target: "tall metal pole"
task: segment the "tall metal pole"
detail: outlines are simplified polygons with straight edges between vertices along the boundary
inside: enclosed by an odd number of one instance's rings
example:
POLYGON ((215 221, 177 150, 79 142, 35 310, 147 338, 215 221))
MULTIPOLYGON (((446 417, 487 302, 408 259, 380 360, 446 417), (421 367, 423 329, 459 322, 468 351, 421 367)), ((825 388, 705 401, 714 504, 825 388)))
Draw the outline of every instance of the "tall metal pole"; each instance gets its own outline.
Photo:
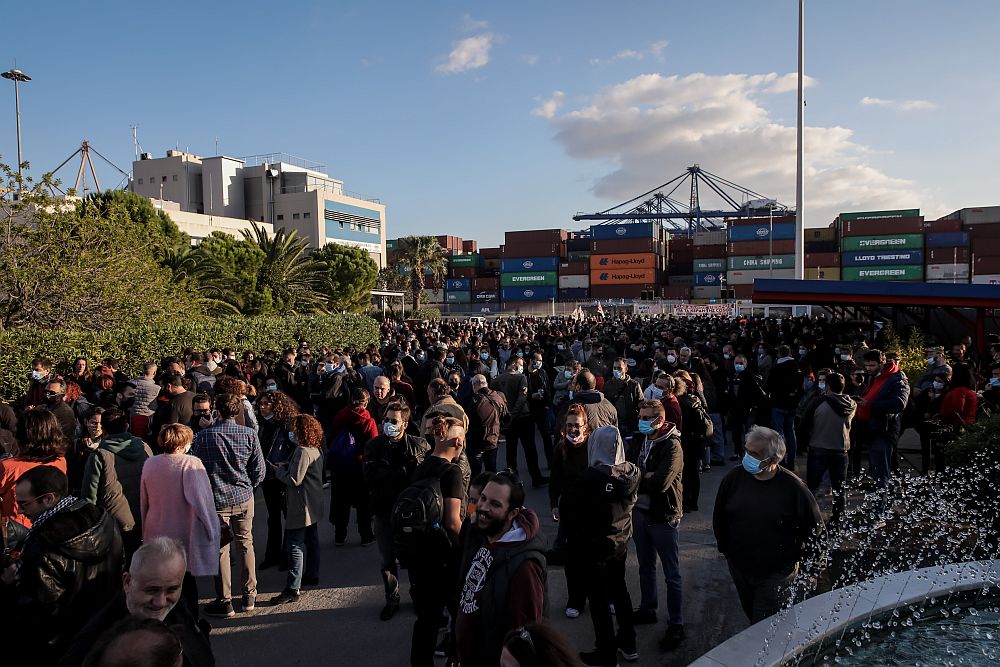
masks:
POLYGON ((30 81, 32 78, 14 67, 13 69, 0 73, 2 77, 13 81, 15 90, 16 124, 18 173, 19 179, 22 177, 22 168, 21 166, 22 160, 21 134, 19 100, 19 90, 18 83, 22 81, 30 81))
POLYGON ((804 8, 805 0, 799 0, 798 45, 798 55, 797 78, 798 82, 797 111, 797 148, 796 197, 795 262, 795 278, 801 281, 804 277, 804 229, 803 206, 804 175, 803 164, 803 127, 804 105, 803 89, 804 73, 804 8))

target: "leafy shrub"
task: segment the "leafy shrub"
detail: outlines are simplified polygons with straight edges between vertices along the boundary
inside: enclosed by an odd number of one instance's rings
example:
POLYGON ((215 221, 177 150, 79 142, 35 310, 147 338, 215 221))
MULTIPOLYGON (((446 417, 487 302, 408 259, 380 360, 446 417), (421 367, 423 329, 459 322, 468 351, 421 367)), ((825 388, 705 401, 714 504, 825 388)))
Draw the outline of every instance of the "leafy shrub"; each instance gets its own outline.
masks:
POLYGON ((10 401, 22 396, 27 389, 31 360, 38 355, 52 359, 56 373, 68 374, 75 357, 85 357, 94 365, 109 357, 123 359, 122 371, 131 376, 137 375, 146 361, 158 361, 165 356, 178 355, 186 348, 231 347, 238 350, 278 350, 295 345, 299 339, 307 340, 314 347, 352 345, 361 347, 378 341, 379 335, 376 321, 362 315, 289 316, 201 318, 137 321, 125 326, 97 331, 48 330, 27 326, 0 332, 0 396, 10 401))
POLYGON ((406 316, 407 319, 426 320, 437 320, 441 319, 442 315, 441 311, 437 308, 427 307, 408 312, 406 316))
POLYGON ((886 324, 884 351, 889 352, 896 352, 899 356, 899 366, 913 386, 927 369, 926 358, 926 345, 924 333, 918 328, 912 328, 905 337, 890 324, 886 324))
POLYGON ((965 428, 955 439, 944 446, 944 450, 949 466, 962 467, 979 465, 984 455, 993 463, 995 470, 1000 470, 1000 415, 994 415, 988 419, 982 420, 965 428))

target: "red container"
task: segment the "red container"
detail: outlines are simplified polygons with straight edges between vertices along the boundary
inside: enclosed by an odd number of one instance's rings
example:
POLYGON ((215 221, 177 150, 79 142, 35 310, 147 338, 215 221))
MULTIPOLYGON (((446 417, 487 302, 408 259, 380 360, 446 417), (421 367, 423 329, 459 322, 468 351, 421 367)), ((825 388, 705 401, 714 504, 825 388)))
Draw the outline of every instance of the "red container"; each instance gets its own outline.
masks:
POLYGON ((565 246, 562 242, 542 243, 520 243, 507 243, 502 246, 504 258, 548 257, 559 257, 564 256, 565 246))
POLYGON ((778 224, 791 223, 795 223, 795 215, 774 216, 772 217, 764 216, 760 216, 752 218, 728 219, 726 223, 728 227, 755 226, 772 223, 776 225, 778 224))
POLYGON ((731 256, 756 256, 774 254, 795 254, 795 240, 787 240, 761 241, 746 241, 730 242, 728 245, 728 254, 731 256))
POLYGON ((807 253, 804 257, 804 268, 831 268, 840 266, 840 254, 835 252, 830 253, 807 253))
POLYGON ((916 217, 884 218, 875 219, 849 220, 841 223, 841 236, 861 236, 907 234, 919 234, 924 232, 924 220, 922 216, 916 217))
POLYGON ((664 298, 674 300, 680 299, 687 300, 691 298, 691 287, 685 286, 668 286, 663 288, 664 298))
POLYGON ((662 254, 662 246, 657 239, 649 238, 643 238, 639 239, 627 239, 591 240, 591 253, 608 254, 649 253, 655 253, 662 254))
POLYGON ((590 288, 591 299, 638 299, 642 297, 644 292, 650 292, 659 293, 659 288, 655 285, 633 285, 629 284, 615 285, 594 285, 592 284, 590 288))
POLYGON ((955 248, 929 248, 925 249, 925 264, 931 264, 969 263, 970 251, 968 247, 957 247, 955 248))
POLYGON ((501 259, 503 255, 500 247, 489 247, 480 249, 479 253, 483 259, 501 259))
POLYGON ((964 231, 968 231, 973 242, 978 240, 995 239, 1000 239, 1000 224, 981 224, 977 225, 969 225, 964 228, 964 231))
POLYGON ((728 286, 728 289, 732 290, 733 296, 737 299, 751 299, 753 292, 753 284, 737 284, 728 286))
POLYGON ((684 237, 671 237, 669 241, 669 246, 672 248, 676 247, 680 248, 683 247, 693 246, 693 239, 684 237))
POLYGON ((727 245, 723 244, 724 245, 697 245, 692 247, 692 255, 694 259, 712 259, 726 256, 727 249, 727 245))
MULTIPOLYGON (((567 234, 566 230, 560 229, 545 229, 541 230, 507 231, 505 235, 505 245, 512 245, 539 244, 546 245, 556 243, 560 243, 566 240, 567 234)), ((539 256, 547 256, 545 255, 533 255, 529 254, 524 257, 539 256)))
POLYGON ((481 277, 472 279, 472 290, 496 290, 500 287, 498 278, 490 277, 481 277))
POLYGON ((477 267, 456 267, 451 269, 450 268, 451 278, 476 278, 479 272, 477 267))
POLYGON ((973 260, 973 275, 996 274, 1000 274, 1000 252, 996 255, 992 256, 975 256, 973 260))
POLYGON ((953 232, 958 232, 962 231, 961 222, 960 218, 953 220, 947 220, 925 221, 923 224, 923 231, 926 233, 953 232))
POLYGON ((825 227, 821 228, 808 228, 803 231, 804 241, 807 243, 811 241, 816 242, 836 242, 836 229, 832 227, 825 227))
POLYGON ((586 275, 590 272, 589 264, 585 262, 571 262, 567 263, 561 263, 558 271, 559 275, 586 275))
POLYGON ((478 242, 475 240, 464 240, 462 244, 462 248, 464 253, 476 253, 478 248, 478 242))
POLYGON ((974 238, 971 242, 971 252, 974 257, 985 256, 1000 256, 1000 238, 996 239, 988 238, 974 238))
POLYGON ((441 235, 435 237, 440 245, 447 250, 461 252, 463 240, 459 237, 448 235, 441 235))

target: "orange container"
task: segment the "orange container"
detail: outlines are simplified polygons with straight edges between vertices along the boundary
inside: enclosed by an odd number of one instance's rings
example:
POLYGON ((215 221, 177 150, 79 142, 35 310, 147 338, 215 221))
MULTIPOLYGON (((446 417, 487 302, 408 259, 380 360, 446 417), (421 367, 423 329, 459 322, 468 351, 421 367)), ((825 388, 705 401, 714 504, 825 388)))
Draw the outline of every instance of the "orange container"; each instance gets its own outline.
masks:
POLYGON ((657 284, 657 273, 655 269, 636 269, 632 270, 628 269, 623 270, 608 269, 610 270, 592 270, 590 276, 591 286, 600 285, 629 284, 657 284))
POLYGON ((592 271, 605 270, 632 269, 653 269, 657 268, 656 255, 653 253, 632 253, 630 254, 592 254, 590 258, 590 267, 592 271))

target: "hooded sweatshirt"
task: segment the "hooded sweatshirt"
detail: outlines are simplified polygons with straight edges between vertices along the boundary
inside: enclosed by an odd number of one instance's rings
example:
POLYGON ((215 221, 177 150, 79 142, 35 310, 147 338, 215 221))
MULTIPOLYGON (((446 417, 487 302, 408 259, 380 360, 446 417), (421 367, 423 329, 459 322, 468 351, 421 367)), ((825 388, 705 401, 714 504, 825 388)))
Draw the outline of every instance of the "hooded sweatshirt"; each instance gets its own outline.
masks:
POLYGON ((460 572, 461 591, 455 623, 456 640, 460 664, 487 667, 496 667, 499 663, 504 637, 509 630, 542 620, 546 587, 545 557, 546 543, 540 534, 538 517, 531 509, 522 508, 508 531, 494 542, 487 543, 483 534, 474 524, 465 534, 460 572))
POLYGON ((104 508, 114 517, 123 533, 135 529, 140 521, 140 483, 143 466, 152 453, 149 447, 140 439, 125 432, 106 437, 88 458, 84 468, 81 489, 81 498, 104 508))
POLYGON ((851 397, 840 394, 826 394, 812 414, 812 424, 809 442, 809 446, 813 448, 846 452, 850 447, 850 427, 856 411, 856 404, 851 397))
POLYGON ((561 521, 565 522, 564 528, 570 557, 580 557, 599 562, 624 555, 632 532, 631 512, 636 502, 640 473, 637 466, 625 460, 624 444, 617 428, 612 426, 598 428, 590 437, 588 443, 588 468, 583 471, 567 492, 561 521))

